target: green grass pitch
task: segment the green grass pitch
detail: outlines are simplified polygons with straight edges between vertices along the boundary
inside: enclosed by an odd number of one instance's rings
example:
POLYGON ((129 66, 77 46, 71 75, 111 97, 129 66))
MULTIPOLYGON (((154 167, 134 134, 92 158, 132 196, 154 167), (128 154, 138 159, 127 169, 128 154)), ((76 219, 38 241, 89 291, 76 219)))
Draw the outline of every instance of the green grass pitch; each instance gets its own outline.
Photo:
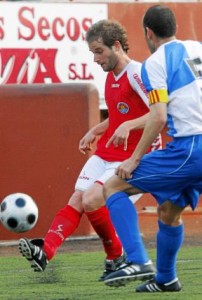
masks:
MULTIPOLYGON (((202 277, 202 247, 183 247, 179 253, 177 265, 178 275, 183 285, 183 290, 178 293, 167 293, 141 294, 135 293, 135 288, 140 282, 138 281, 129 283, 126 287, 114 288, 106 286, 101 282, 96 281, 103 271, 104 252, 76 253, 58 253, 55 257, 49 264, 44 273, 34 273, 25 259, 19 255, 2 257, 0 256, 0 299, 5 300, 69 300, 153 300, 202 300, 202 287, 201 283, 202 277)), ((152 259, 155 260, 155 249, 149 249, 149 253, 152 259)))

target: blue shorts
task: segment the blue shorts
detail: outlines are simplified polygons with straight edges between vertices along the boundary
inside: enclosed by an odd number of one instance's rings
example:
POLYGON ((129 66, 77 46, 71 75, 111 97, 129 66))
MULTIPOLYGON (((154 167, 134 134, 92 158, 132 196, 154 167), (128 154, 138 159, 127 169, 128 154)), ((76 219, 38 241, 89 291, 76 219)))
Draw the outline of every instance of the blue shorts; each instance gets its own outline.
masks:
POLYGON ((175 138, 172 142, 167 144, 165 149, 152 152, 143 156, 138 167, 133 171, 131 179, 126 180, 129 184, 142 190, 142 191, 151 193, 156 199, 159 205, 168 200, 182 208, 190 205, 194 209, 199 201, 199 197, 202 192, 202 135, 197 135, 195 136, 175 138))

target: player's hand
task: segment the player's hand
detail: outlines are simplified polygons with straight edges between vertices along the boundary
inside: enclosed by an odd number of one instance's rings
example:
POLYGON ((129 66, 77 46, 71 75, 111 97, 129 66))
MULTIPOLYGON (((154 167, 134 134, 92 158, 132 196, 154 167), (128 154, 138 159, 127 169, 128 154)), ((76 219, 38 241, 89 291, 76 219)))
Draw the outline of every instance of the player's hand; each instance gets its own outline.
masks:
POLYGON ((92 144, 95 140, 96 138, 96 136, 89 131, 90 132, 87 132, 85 136, 80 140, 79 145, 79 150, 82 154, 86 154, 87 152, 92 150, 92 144))
POLYGON ((115 175, 119 176, 122 179, 128 179, 132 178, 132 172, 136 169, 139 164, 139 162, 136 162, 130 158, 126 160, 117 167, 115 171, 115 175))
POLYGON ((130 132, 125 123, 123 123, 116 129, 114 133, 108 141, 106 145, 106 148, 110 148, 109 147, 113 142, 114 146, 114 147, 118 147, 119 145, 123 145, 123 148, 126 152, 128 145, 128 137, 130 132))

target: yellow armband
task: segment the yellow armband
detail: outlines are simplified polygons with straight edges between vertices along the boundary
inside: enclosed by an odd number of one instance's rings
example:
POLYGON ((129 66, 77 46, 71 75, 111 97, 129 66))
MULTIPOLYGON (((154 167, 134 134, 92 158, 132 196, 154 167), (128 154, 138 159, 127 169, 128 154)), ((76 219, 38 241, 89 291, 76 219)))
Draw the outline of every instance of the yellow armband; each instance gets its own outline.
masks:
POLYGON ((168 103, 168 97, 167 90, 163 89, 161 90, 153 90, 148 94, 149 98, 149 103, 150 105, 161 102, 162 103, 168 103))

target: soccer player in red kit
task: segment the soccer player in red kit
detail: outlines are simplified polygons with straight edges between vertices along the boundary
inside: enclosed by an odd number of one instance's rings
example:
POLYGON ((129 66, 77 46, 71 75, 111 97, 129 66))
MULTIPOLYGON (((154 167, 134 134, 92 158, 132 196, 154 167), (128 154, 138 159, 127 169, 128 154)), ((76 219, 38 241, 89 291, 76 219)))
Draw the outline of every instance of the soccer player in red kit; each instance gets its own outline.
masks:
MULTIPOLYGON (((132 154, 141 137, 145 123, 147 119, 149 110, 148 105, 148 98, 140 78, 141 63, 135 61, 130 59, 127 54, 128 48, 128 41, 126 31, 118 22, 107 20, 103 20, 93 24, 87 33, 86 38, 90 51, 93 53, 94 61, 102 67, 103 71, 108 72, 105 87, 105 97, 108 110, 108 118, 98 124, 88 131, 80 141, 79 146, 79 150, 84 154, 91 150, 92 143, 99 137, 94 155, 89 158, 81 171, 79 176, 75 185, 75 190, 68 202, 56 215, 44 239, 37 239, 29 241, 27 238, 20 239, 19 246, 20 251, 24 257, 28 260, 35 271, 44 271, 48 262, 53 258, 58 248, 66 238, 70 236, 77 228, 81 219, 83 213, 85 213, 92 226, 102 241, 106 255, 104 272, 100 278, 103 281, 105 276, 118 269, 125 260, 124 250, 127 257, 127 249, 122 250, 122 245, 117 235, 111 222, 108 210, 105 205, 104 201, 102 188, 104 183, 114 174, 115 170, 120 164, 132 154)), ((152 263, 148 257, 142 241, 137 221, 137 226, 135 234, 136 238, 136 259, 137 263, 142 263, 146 262, 148 266, 145 273, 145 279, 150 278, 154 273, 154 268, 152 263)), ((148 151, 161 148, 160 135, 148 151)), ((142 195, 137 195, 131 199, 131 206, 138 199, 142 195)))

